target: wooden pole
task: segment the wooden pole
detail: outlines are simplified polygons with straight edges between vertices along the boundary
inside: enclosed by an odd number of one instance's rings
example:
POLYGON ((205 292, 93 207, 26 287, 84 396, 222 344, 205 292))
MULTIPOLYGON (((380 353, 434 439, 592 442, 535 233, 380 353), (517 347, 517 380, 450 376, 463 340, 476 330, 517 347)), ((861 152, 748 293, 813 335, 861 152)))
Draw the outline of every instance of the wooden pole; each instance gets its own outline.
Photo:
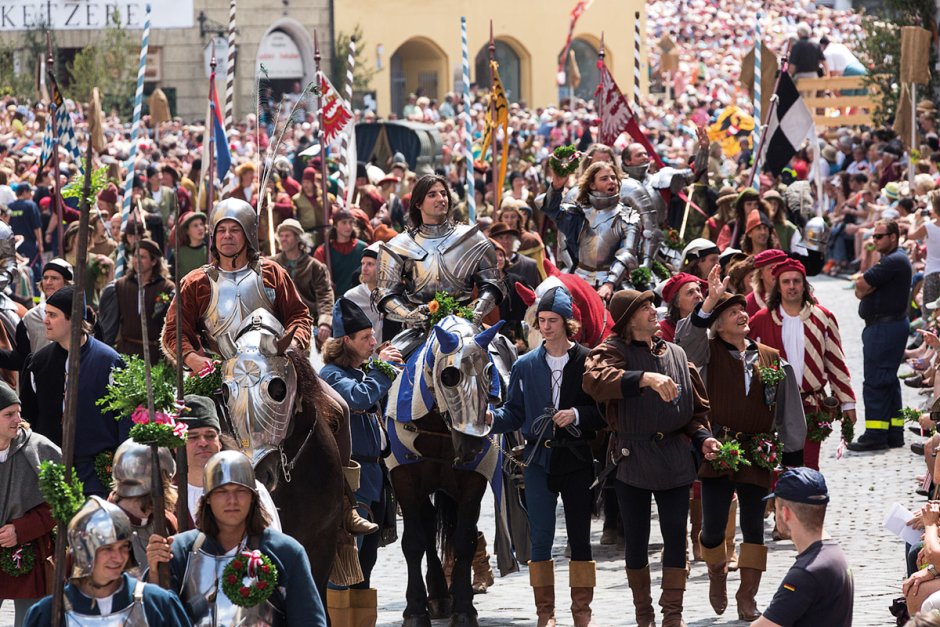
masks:
MULTIPOLYGON (((499 186, 498 165, 498 137, 496 124, 497 118, 497 107, 495 97, 495 78, 492 63, 495 59, 495 42, 493 32, 493 23, 490 19, 489 27, 490 35, 489 39, 488 52, 490 64, 489 66, 490 86, 490 99, 489 106, 492 120, 494 124, 490 146, 492 153, 492 177, 494 193, 494 212, 499 211, 502 191, 499 186)), ((509 138, 504 137, 504 142, 509 138)))
MULTIPOLYGON (((183 214, 178 203, 176 223, 176 236, 174 246, 174 255, 175 259, 174 278, 176 289, 174 304, 176 318, 175 323, 175 332, 177 352, 175 356, 176 368, 177 397, 178 405, 182 405, 184 394, 183 361, 182 356, 182 320, 181 299, 179 295, 181 282, 181 265, 180 260, 181 238, 187 235, 182 231, 180 219, 183 214)), ((176 512, 178 533, 189 530, 189 520, 190 516, 187 497, 188 481, 188 463, 187 450, 185 444, 177 448, 175 453, 177 470, 178 484, 180 495, 177 499, 176 512)), ((195 209, 199 209, 198 204, 195 209)))
POLYGON ((329 237, 332 209, 328 193, 326 155, 327 157, 327 148, 325 144, 325 138, 322 85, 320 70, 321 55, 318 43, 317 32, 314 31, 315 52, 314 56, 317 81, 317 105, 319 120, 319 130, 321 183, 322 202, 327 230, 327 235, 324 242, 324 256, 327 268, 331 281, 333 281, 333 276, 331 260, 331 246, 329 237))
MULTIPOLYGON (((155 411, 151 372, 148 320, 145 293, 145 286, 141 272, 141 260, 140 255, 141 247, 138 243, 135 247, 134 256, 136 268, 136 277, 138 285, 138 308, 140 317, 147 396, 147 406, 150 423, 155 423, 155 411)), ((151 497, 153 505, 153 533, 160 536, 166 537, 165 504, 164 500, 162 475, 159 456, 159 447, 155 444, 150 444, 151 456, 151 497)), ((160 563, 158 569, 159 585, 166 590, 170 586, 168 563, 160 563)), ((143 212, 138 200, 137 209, 137 221, 143 225, 143 212)), ((181 235, 177 232, 177 238, 181 235)))
MULTIPOLYGON (((209 157, 208 168, 204 171, 207 183, 207 197, 206 212, 207 216, 211 216, 214 204, 215 180, 215 151, 214 120, 210 119, 206 121, 206 131, 209 135, 209 157)), ((210 61, 210 71, 214 75, 217 64, 217 60, 215 54, 215 47, 213 43, 210 61)), ((207 262, 211 263, 212 259, 211 250, 212 246, 210 244, 207 248, 207 262)), ((210 231, 209 236, 211 242, 214 235, 210 231)), ((181 351, 179 343, 176 350, 181 351)), ((178 356, 182 356, 180 351, 178 356)))
MULTIPOLYGON (((76 247, 76 262, 74 266, 75 287, 71 306, 69 350, 67 360, 67 381, 65 393, 65 404, 63 416, 62 459, 65 469, 65 483, 72 483, 72 468, 74 460, 74 449, 81 346, 84 333, 83 326, 85 309, 84 296, 86 261, 89 237, 89 208, 88 197, 91 191, 93 143, 89 134, 87 143, 84 178, 80 206, 80 213, 76 247)), ((53 583, 53 600, 52 627, 59 627, 62 623, 64 586, 66 582, 66 531, 60 522, 59 531, 56 535, 55 560, 53 583)))
MULTIPOLYGON (((748 187, 753 187, 753 184, 759 170, 761 151, 766 140, 768 121, 775 112, 777 107, 778 100, 777 93, 779 85, 783 72, 787 71, 789 53, 791 44, 788 43, 784 54, 781 58, 780 65, 776 78, 771 99, 764 119, 761 125, 761 131, 759 143, 755 149, 752 170, 749 178, 748 187)), ((740 225, 735 224, 735 231, 732 242, 736 240, 740 225)), ((760 77, 755 76, 755 81, 760 80, 760 77)))
MULTIPOLYGON (((63 203, 60 191, 60 180, 58 150, 59 143, 57 137, 57 105, 50 99, 48 110, 50 117, 53 140, 51 157, 52 177, 52 187, 53 201, 57 218, 58 257, 64 258, 64 229, 63 224, 64 216, 63 203)), ((48 70, 54 72, 54 60, 50 34, 47 30, 46 36, 47 44, 47 57, 46 66, 48 70)))

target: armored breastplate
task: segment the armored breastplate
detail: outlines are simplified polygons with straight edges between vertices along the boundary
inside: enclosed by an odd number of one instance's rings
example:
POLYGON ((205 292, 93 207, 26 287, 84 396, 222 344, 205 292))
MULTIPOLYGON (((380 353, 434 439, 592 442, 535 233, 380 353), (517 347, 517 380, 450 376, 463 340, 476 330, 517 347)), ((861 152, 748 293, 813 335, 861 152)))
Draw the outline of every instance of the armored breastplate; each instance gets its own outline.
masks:
POLYGON ((232 603, 223 591, 220 583, 223 570, 234 557, 210 555, 202 551, 198 541, 190 555, 184 575, 180 595, 181 599, 186 608, 194 627, 272 627, 279 622, 280 613, 268 600, 251 608, 244 608, 232 603))
POLYGON ((234 356, 233 345, 226 341, 225 334, 234 335, 243 320, 252 312, 259 308, 274 313, 274 290, 264 287, 261 274, 250 267, 232 272, 212 267, 206 270, 211 289, 210 303, 203 317, 204 333, 207 348, 227 359, 234 356))
POLYGON ((78 613, 71 609, 71 605, 65 596, 66 601, 65 614, 67 627, 149 627, 143 603, 143 590, 144 582, 138 581, 134 593, 133 602, 123 609, 106 615, 86 615, 78 613))
POLYGON ((433 300, 437 292, 445 292, 460 302, 468 302, 472 299, 473 276, 489 245, 485 237, 477 232, 470 233, 470 227, 447 225, 422 226, 413 236, 413 253, 406 258, 404 276, 407 284, 405 292, 408 300, 416 304, 423 304, 433 300))
POLYGON ((609 268, 614 259, 614 254, 621 244, 623 236, 621 225, 621 206, 599 211, 588 207, 584 211, 586 220, 580 234, 579 243, 579 257, 580 265, 594 269, 609 268))

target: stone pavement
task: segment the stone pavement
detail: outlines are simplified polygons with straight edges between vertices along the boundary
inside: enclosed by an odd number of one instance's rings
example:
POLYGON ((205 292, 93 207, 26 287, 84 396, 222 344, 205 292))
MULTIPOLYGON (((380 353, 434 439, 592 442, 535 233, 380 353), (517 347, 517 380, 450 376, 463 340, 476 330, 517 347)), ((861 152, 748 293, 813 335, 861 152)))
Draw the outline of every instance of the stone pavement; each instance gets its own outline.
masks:
MULTIPOLYGON (((878 454, 847 454, 840 460, 836 458, 838 444, 834 436, 824 444, 821 465, 833 497, 826 523, 829 532, 845 549, 855 577, 856 592, 854 624, 860 627, 895 624, 887 609, 892 599, 900 594, 900 584, 904 576, 903 544, 881 528, 887 506, 896 500, 913 510, 924 499, 915 495, 915 475, 923 472, 923 464, 905 448, 878 454)), ((593 606, 596 626, 634 625, 631 594, 626 584, 622 548, 599 546, 600 522, 594 521, 593 532, 598 585, 593 606)), ((481 626, 534 625, 534 607, 525 567, 521 571, 498 579, 487 594, 475 597, 481 626)), ((821 277, 812 280, 821 302, 836 313, 841 325, 844 346, 859 404, 859 422, 864 421, 861 404, 862 368, 861 336, 862 324, 856 314, 857 303, 846 281, 821 277)), ((406 567, 398 544, 381 549, 372 584, 379 590, 379 625, 385 627, 400 626, 404 600, 406 567)), ((690 627, 746 624, 736 620, 733 596, 739 579, 736 573, 729 576, 729 607, 724 616, 716 617, 707 602, 708 577, 704 563, 694 563, 685 598, 685 617, 690 627)), ((790 541, 770 541, 771 520, 767 520, 768 568, 757 603, 763 608, 772 597, 780 579, 796 555, 790 541)), ((554 551, 559 625, 569 625, 566 559, 563 555, 566 539, 562 531, 558 532, 554 551)), ((658 526, 654 522, 651 557, 655 602, 660 572, 658 526)), ((489 540, 493 537, 492 498, 486 498, 480 526, 489 540)), ((12 625, 12 608, 9 602, 0 611, 0 627, 12 625)), ((912 405, 922 398, 902 385, 906 404, 912 405)), ((564 529, 560 508, 558 529, 564 529)), ((445 626, 447 621, 437 621, 436 625, 445 626)), ((918 438, 908 434, 908 442, 918 438)))

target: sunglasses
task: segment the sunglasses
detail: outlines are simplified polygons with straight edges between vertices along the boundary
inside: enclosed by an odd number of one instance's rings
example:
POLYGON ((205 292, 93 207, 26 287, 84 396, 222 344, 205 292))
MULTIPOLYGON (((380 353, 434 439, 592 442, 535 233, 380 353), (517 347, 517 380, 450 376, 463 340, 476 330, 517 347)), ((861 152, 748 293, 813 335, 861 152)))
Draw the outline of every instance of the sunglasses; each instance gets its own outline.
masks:
POLYGON ((880 238, 886 237, 890 234, 886 233, 883 233, 881 234, 873 234, 872 237, 876 241, 882 239, 880 238))

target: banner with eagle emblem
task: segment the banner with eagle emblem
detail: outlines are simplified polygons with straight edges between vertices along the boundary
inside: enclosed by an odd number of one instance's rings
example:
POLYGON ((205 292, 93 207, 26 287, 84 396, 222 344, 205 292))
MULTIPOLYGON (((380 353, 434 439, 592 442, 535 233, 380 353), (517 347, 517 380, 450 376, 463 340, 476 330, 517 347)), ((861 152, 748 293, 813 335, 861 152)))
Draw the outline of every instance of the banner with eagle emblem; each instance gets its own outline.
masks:
POLYGON ((321 72, 319 78, 320 104, 322 108, 323 129, 323 138, 324 144, 329 144, 340 135, 353 120, 353 113, 350 105, 338 92, 325 75, 321 72))

